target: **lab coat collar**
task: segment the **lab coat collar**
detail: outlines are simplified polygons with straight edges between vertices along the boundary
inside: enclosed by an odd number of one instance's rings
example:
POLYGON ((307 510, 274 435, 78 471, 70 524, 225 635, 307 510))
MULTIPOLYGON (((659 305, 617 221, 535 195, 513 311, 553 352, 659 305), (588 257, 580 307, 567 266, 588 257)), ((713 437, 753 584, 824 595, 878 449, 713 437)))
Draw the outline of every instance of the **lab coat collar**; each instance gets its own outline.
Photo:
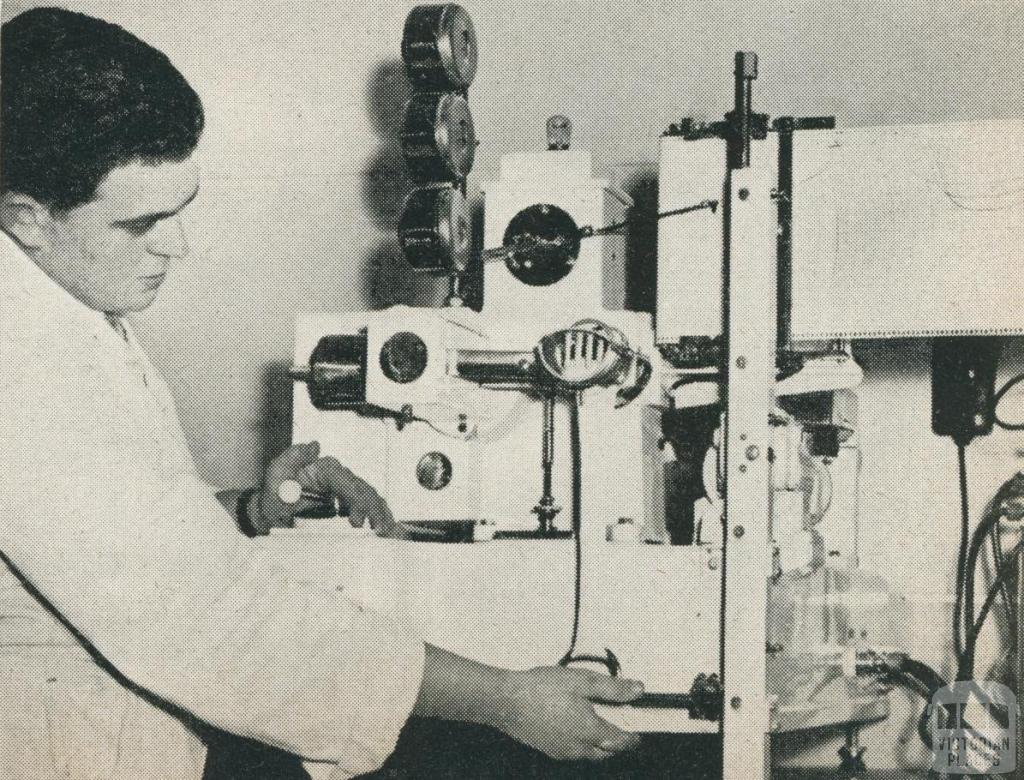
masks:
POLYGON ((10 292, 19 293, 31 303, 31 310, 48 319, 64 317, 82 323, 91 331, 98 331, 107 334, 114 332, 104 313, 91 309, 62 287, 39 267, 17 243, 6 233, 0 230, 0 276, 2 288, 10 292))

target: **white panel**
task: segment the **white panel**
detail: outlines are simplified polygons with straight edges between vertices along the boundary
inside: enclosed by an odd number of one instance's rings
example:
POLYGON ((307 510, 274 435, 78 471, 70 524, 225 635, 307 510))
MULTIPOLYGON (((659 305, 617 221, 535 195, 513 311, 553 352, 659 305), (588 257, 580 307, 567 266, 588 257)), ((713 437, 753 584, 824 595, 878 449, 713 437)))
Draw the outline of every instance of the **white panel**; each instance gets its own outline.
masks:
MULTIPOLYGON (((713 335, 720 333, 722 325, 722 209, 715 214, 705 211, 660 220, 658 228, 658 274, 656 320, 658 342, 673 342, 684 336, 713 335)), ((716 139, 690 142, 678 137, 662 138, 659 165, 659 212, 685 207, 709 198, 720 199, 725 173, 725 143, 716 139)))
MULTIPOLYGON (((572 624, 574 560, 572 541, 497 541, 460 545, 429 544, 378 539, 370 535, 312 534, 283 531, 253 543, 273 552, 275 562, 299 578, 333 588, 341 586, 349 598, 399 621, 428 642, 486 663, 517 669, 556 663, 568 647, 572 624)), ((708 563, 718 555, 708 548, 592 543, 587 550, 588 571, 581 612, 578 652, 598 655, 611 648, 622 664, 622 675, 642 680, 649 692, 688 692, 696 675, 718 670, 719 572, 708 563)), ((603 713, 629 728, 669 732, 717 731, 718 723, 690 720, 684 711, 609 708, 603 713)))
MULTIPOLYGON (((723 210, 721 204, 716 211, 704 210, 664 218, 659 221, 658 238, 658 274, 656 320, 658 343, 671 343, 682 337, 719 335, 722 331, 723 271, 723 210)), ((662 137, 659 164, 659 213, 695 205, 706 199, 722 200, 726 169, 726 152, 724 140, 712 139, 688 141, 680 137, 662 137)), ((773 134, 766 142, 754 142, 751 152, 752 165, 772 172, 773 181, 777 154, 776 138, 773 134)))
MULTIPOLYGON (((536 204, 551 204, 565 211, 579 227, 589 226, 599 228, 622 221, 632 203, 627 195, 608 186, 608 181, 591 178, 590 155, 583 152, 555 152, 508 155, 502 158, 501 179, 485 186, 486 200, 484 242, 487 249, 501 247, 508 224, 521 210, 536 204)), ((600 310, 621 310, 625 304, 624 236, 618 234, 584 239, 574 266, 567 276, 553 284, 537 287, 526 285, 513 276, 502 260, 489 261, 485 267, 484 292, 484 310, 489 316, 549 318, 565 313, 589 316, 600 310)))
MULTIPOLYGON (((1024 318, 1018 313, 1018 280, 1024 266, 1024 158, 1024 122, 992 122, 874 127, 835 131, 799 131, 794 134, 793 255, 793 334, 797 338, 928 336, 942 334, 1024 334, 1024 318)), ((663 220, 659 226, 658 341, 664 343, 683 337, 721 334, 722 217, 703 212, 663 220)), ((661 212, 693 204, 718 192, 724 172, 724 143, 715 139, 690 142, 669 136, 662 140, 659 178, 661 212)), ((753 144, 753 164, 770 170, 777 183, 777 136, 753 144)))
POLYGON ((948 334, 1024 332, 1024 319, 1018 310, 1024 236, 1024 124, 1017 121, 863 128, 838 132, 797 133, 794 152, 794 332, 798 337, 847 336, 895 337, 948 334))

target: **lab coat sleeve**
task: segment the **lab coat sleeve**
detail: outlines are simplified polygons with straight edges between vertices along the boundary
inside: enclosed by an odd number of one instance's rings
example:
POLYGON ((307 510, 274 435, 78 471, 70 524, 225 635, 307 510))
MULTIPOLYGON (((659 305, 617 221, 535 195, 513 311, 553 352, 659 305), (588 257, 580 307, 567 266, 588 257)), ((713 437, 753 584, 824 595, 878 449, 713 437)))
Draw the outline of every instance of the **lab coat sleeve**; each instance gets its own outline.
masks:
POLYGON ((376 769, 390 753, 413 706, 421 683, 424 652, 422 643, 382 617, 347 600, 341 593, 292 581, 256 553, 194 470, 159 474, 123 427, 114 399, 99 383, 90 388, 88 376, 53 376, 60 363, 50 356, 32 370, 4 371, 0 431, 0 548, 35 586, 127 679, 222 729, 287 749, 308 759, 338 762, 340 770, 355 774, 376 769))

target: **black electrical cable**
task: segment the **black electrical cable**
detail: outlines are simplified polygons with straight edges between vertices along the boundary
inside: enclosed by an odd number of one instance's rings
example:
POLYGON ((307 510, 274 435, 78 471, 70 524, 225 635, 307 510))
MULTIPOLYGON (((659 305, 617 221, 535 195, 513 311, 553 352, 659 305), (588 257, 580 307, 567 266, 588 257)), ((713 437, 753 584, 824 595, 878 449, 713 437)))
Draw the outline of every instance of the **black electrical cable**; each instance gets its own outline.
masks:
MULTIPOLYGON (((1002 524, 997 522, 994 526, 990 538, 994 564, 996 574, 1006 566, 1017 566, 1016 560, 1012 559, 1007 563, 1003 554, 1002 524)), ((1004 610, 1006 623, 1010 636, 1015 640, 1017 633, 1017 625, 1016 612, 1008 583, 1004 582, 1000 589, 1001 598, 1004 610)))
MULTIPOLYGON (((993 500, 993 508, 982 520, 974 532, 968 552, 967 564, 965 574, 963 609, 961 616, 961 627, 964 633, 968 633, 976 622, 975 609, 975 585, 978 561, 986 539, 1000 520, 1000 506, 1003 495, 1002 489, 993 500)), ((965 649, 958 656, 958 662, 962 662, 965 649)))
POLYGON ((999 403, 1009 390, 1024 381, 1024 372, 1010 379, 994 394, 992 405, 994 422, 998 427, 1011 431, 1024 431, 1024 422, 1018 423, 1007 423, 1000 419, 997 412, 999 403))
POLYGON ((964 650, 962 634, 965 622, 964 613, 964 602, 968 576, 967 569, 970 526, 966 458, 966 445, 958 442, 957 447, 961 519, 960 541, 957 562, 955 588, 955 600, 953 618, 953 634, 955 654, 959 664, 963 656, 964 650))
MULTIPOLYGON (((997 574, 996 578, 989 590, 978 616, 974 619, 967 632, 965 650, 959 665, 957 680, 968 680, 973 678, 974 670, 975 652, 978 638, 983 628, 988 615, 1001 590, 1017 572, 1013 566, 1004 566, 997 574)), ((1024 549, 1024 540, 1011 551, 1011 557, 1016 558, 1024 549)), ((1010 641, 1015 645, 1015 637, 1010 641)))
POLYGON ((573 392, 570 401, 569 413, 572 484, 571 509, 571 519, 575 550, 574 607, 571 640, 568 649, 559 662, 562 667, 573 661, 578 635, 581 607, 582 547, 581 533, 582 521, 582 479, 581 442, 579 418, 579 395, 573 392))
MULTIPOLYGON (((917 722, 917 733, 924 746, 931 751, 935 748, 930 722, 934 707, 932 700, 936 692, 941 688, 946 687, 947 683, 933 668, 924 663, 908 657, 902 660, 898 666, 883 662, 885 676, 888 681, 899 685, 922 698, 926 705, 922 710, 917 722)), ((972 774, 982 780, 998 780, 998 778, 988 773, 972 774)), ((963 722, 959 725, 966 730, 973 730, 969 723, 963 722)), ((940 718, 944 712, 940 708, 936 714, 940 718)))

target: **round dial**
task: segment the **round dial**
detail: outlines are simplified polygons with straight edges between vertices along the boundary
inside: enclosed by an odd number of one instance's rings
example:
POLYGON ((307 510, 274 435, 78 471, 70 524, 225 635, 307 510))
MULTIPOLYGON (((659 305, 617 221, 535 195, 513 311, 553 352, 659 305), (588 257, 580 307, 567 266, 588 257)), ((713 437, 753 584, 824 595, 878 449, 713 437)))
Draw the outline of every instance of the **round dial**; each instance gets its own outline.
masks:
POLYGON ((510 272, 523 283, 533 286, 546 286, 557 282, 566 277, 572 269, 580 250, 580 234, 576 223, 568 213, 554 205, 546 204, 537 204, 524 209, 514 216, 505 231, 503 245, 510 249, 506 257, 506 264, 510 272))
POLYGON ((425 454, 419 461, 416 468, 417 479, 420 485, 429 490, 441 490, 449 484, 453 475, 453 467, 450 459, 442 453, 436 451, 425 454))
POLYGON ((381 350, 380 359, 381 370, 387 378, 397 383, 405 384, 415 381, 424 373, 427 364, 428 354, 427 346, 421 338, 412 332, 400 332, 395 334, 385 342, 381 350))

